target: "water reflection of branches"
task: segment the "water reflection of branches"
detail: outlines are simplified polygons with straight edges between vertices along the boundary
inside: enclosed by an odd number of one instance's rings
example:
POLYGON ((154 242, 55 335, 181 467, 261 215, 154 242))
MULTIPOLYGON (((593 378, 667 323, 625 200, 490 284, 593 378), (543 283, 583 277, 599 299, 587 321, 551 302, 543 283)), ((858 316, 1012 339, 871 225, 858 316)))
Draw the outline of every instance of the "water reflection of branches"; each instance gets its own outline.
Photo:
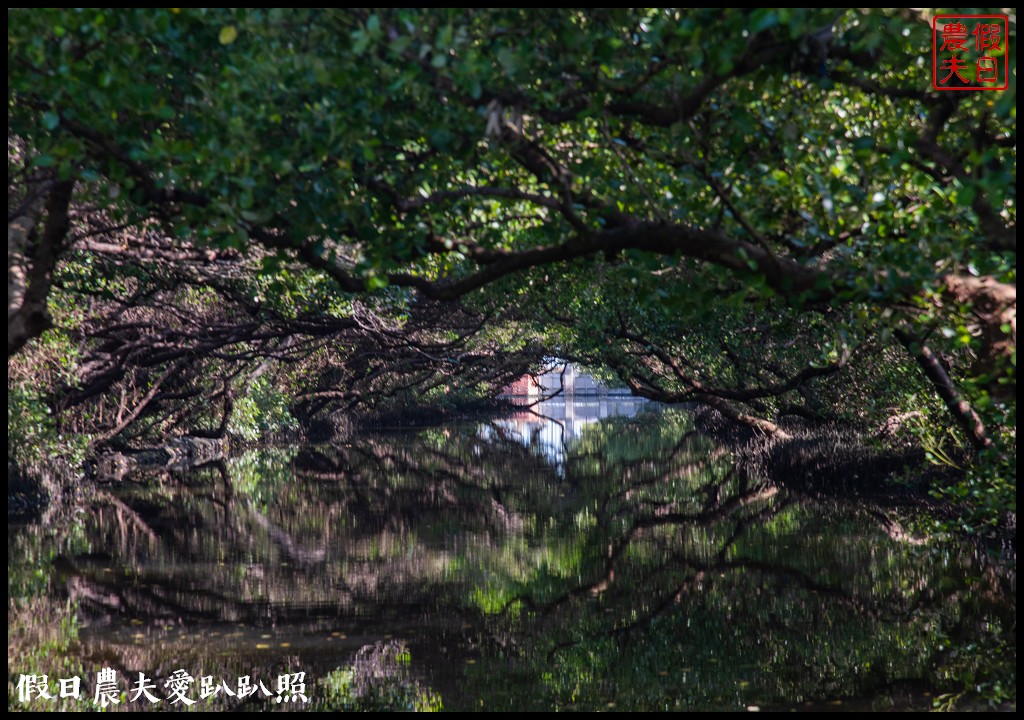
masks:
POLYGON ((94 496, 99 503, 109 505, 115 508, 122 545, 128 545, 129 527, 133 528, 144 536, 152 543, 158 543, 159 539, 156 533, 140 515, 129 507, 121 500, 108 492, 97 491, 94 496))
POLYGON ((297 476, 336 481, 344 492, 346 512, 373 521, 363 524, 367 527, 408 525, 422 519, 427 513, 445 508, 461 510, 469 517, 477 515, 481 510, 494 531, 503 534, 522 525, 517 512, 507 506, 504 493, 507 488, 483 467, 471 465, 457 456, 426 448, 420 453, 396 451, 389 447, 372 444, 362 444, 339 452, 338 458, 331 458, 331 452, 305 450, 296 460, 297 476), (394 482, 401 477, 405 482, 394 482))

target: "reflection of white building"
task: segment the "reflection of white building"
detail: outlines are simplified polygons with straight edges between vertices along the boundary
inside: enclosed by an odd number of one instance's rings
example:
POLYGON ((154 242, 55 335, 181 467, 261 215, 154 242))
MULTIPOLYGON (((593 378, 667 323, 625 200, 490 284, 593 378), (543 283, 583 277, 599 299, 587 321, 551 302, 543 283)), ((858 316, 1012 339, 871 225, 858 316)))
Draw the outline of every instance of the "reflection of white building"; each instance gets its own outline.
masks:
POLYGON ((536 448, 555 465, 561 465, 572 442, 581 435, 586 425, 611 416, 635 416, 647 400, 632 396, 627 389, 609 389, 587 374, 578 372, 572 364, 565 364, 539 376, 524 376, 507 388, 505 394, 524 405, 524 410, 496 422, 495 426, 512 434, 527 446, 536 448))

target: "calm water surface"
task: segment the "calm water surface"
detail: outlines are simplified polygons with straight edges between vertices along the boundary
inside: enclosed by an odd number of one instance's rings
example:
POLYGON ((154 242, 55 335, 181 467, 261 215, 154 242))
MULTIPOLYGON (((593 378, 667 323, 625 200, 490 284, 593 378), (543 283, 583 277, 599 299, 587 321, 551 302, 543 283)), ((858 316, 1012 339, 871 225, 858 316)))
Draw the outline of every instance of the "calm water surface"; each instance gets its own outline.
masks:
MULTIPOLYGON (((217 708, 628 709, 858 708, 931 703, 934 693, 1015 681, 1015 571, 1000 568, 967 545, 916 542, 892 522, 896 511, 868 503, 806 498, 738 470, 730 453, 696 432, 686 412, 660 410, 627 398, 547 403, 511 418, 433 428, 365 434, 344 445, 262 450, 192 472, 145 474, 89 489, 55 532, 40 525, 9 527, 9 706, 20 707, 14 687, 22 673, 83 677, 83 709, 92 701, 97 671, 110 667, 128 696, 140 672, 154 681, 163 709, 176 709, 164 684, 179 669, 195 679, 186 696, 217 708), (275 703, 280 675, 302 672, 309 704, 275 703), (202 675, 236 692, 241 676, 268 688, 242 700, 223 692, 200 700, 202 675)), ((122 697, 115 709, 148 710, 149 702, 122 697)))

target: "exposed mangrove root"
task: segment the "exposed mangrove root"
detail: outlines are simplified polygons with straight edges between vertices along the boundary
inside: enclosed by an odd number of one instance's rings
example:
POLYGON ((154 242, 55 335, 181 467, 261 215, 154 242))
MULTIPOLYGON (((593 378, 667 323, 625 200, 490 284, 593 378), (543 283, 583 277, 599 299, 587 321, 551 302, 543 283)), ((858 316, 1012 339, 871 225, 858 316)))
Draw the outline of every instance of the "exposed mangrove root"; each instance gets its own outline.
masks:
POLYGON ((91 476, 102 481, 119 481, 133 471, 158 468, 181 469, 202 465, 225 458, 229 448, 228 440, 224 438, 208 438, 185 436, 170 441, 163 446, 130 451, 105 453, 90 461, 88 471, 91 476))

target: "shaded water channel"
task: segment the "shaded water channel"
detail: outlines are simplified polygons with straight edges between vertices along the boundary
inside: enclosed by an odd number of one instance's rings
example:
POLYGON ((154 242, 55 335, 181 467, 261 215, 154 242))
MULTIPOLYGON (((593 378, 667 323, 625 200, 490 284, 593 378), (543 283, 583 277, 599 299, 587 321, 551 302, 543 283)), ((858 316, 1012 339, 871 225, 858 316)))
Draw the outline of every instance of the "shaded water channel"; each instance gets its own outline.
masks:
POLYGON ((697 432, 688 413, 615 398, 602 405, 547 403, 513 417, 433 428, 364 434, 344 445, 262 450, 189 472, 145 474, 89 489, 57 528, 9 525, 9 707, 22 707, 15 689, 22 675, 47 673, 54 696, 58 678, 82 677, 82 699, 34 699, 38 706, 89 707, 99 670, 114 669, 121 702, 112 709, 150 710, 150 700, 129 700, 141 672, 151 681, 161 709, 178 709, 167 682, 180 669, 194 680, 183 693, 200 707, 272 709, 332 708, 725 710, 749 708, 929 706, 936 693, 1014 682, 1015 571, 1002 569, 966 544, 915 541, 890 523, 891 510, 866 501, 802 497, 737 469, 731 453, 697 432), (301 680, 310 703, 276 703, 301 680), (260 690, 243 700, 238 696, 242 677, 260 690), (202 700, 204 675, 223 690, 202 700))

